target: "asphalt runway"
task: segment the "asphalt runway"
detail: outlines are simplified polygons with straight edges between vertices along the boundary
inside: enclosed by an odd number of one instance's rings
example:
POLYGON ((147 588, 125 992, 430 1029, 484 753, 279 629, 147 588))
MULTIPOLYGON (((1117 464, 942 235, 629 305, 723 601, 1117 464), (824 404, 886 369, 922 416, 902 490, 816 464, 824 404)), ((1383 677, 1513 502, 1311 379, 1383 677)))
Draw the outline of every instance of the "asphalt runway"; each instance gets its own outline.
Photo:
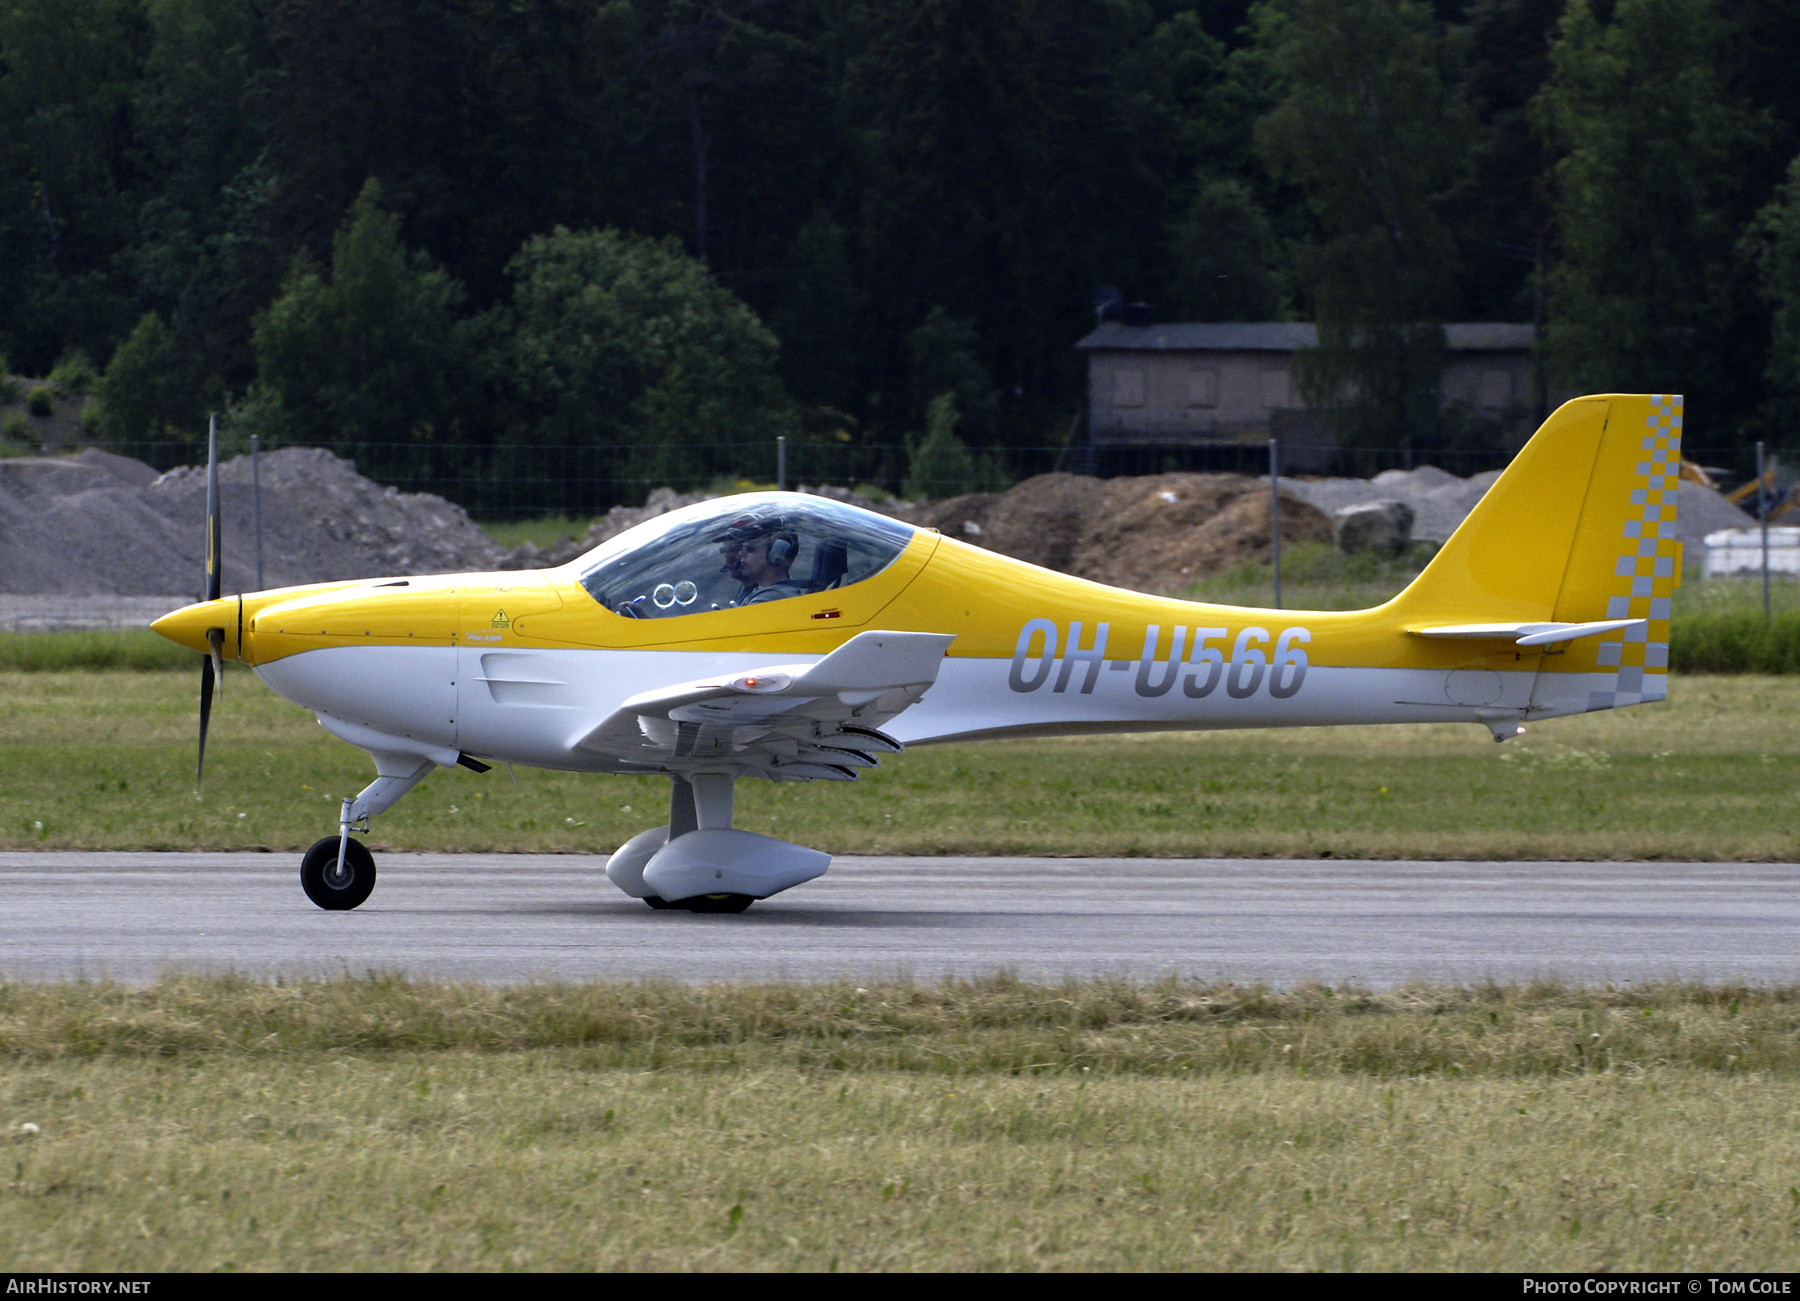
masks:
POLYGON ((825 876, 732 917, 652 911, 606 883, 601 860, 567 856, 392 854, 378 856, 379 883, 371 900, 355 912, 324 913, 300 893, 296 855, 245 853, 0 853, 0 977, 148 980, 168 971, 232 972, 260 977, 380 972, 490 982, 601 978, 752 981, 910 978, 924 981, 1005 971, 1036 980, 1115 974, 1293 984, 1308 980, 1381 989, 1414 980, 1472 983, 1546 977, 1586 984, 1679 978, 1711 982, 1800 983, 1800 866, 1789 864, 1350 862, 1345 861, 840 857, 825 876))

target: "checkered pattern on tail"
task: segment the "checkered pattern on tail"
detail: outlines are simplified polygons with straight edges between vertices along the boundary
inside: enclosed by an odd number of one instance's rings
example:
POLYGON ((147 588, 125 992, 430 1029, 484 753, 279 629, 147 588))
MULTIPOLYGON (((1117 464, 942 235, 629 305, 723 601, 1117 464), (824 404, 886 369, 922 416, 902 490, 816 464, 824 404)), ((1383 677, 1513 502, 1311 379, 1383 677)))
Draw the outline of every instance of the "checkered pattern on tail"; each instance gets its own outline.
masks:
POLYGON ((1682 403, 1681 395, 1653 395, 1629 500, 1630 504, 1615 568, 1615 594, 1608 597, 1606 619, 1648 619, 1648 627, 1606 635, 1597 648, 1596 667, 1615 671, 1611 689, 1590 692, 1586 708, 1591 711, 1665 699, 1671 597, 1679 582, 1680 548, 1676 535, 1676 503, 1679 480, 1682 403))

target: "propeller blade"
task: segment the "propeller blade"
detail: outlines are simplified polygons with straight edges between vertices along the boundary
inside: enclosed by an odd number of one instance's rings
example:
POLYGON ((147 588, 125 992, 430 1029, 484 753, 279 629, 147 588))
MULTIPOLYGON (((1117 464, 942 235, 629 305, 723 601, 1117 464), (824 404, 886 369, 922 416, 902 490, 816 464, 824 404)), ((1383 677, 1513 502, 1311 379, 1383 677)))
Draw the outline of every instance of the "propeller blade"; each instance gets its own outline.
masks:
POLYGON ((197 790, 203 777, 205 749, 215 686, 215 671, 212 658, 203 659, 201 681, 198 757, 196 775, 197 790))
POLYGON ((223 676, 222 653, 224 630, 220 628, 210 628, 207 633, 210 655, 210 662, 214 671, 217 694, 222 700, 223 690, 223 676))
MULTIPOLYGON (((220 599, 222 584, 221 540, 222 535, 219 493, 216 417, 209 417, 206 519, 207 541, 205 573, 206 600, 213 601, 220 599)), ((222 688, 222 651, 224 631, 221 627, 207 630, 209 653, 202 666, 196 786, 198 790, 203 778, 205 749, 215 688, 222 688)))
POLYGON ((206 601, 219 600, 222 584, 222 566, 221 549, 222 533, 219 500, 218 459, 216 433, 216 416, 209 419, 208 475, 206 513, 207 543, 206 566, 206 601))

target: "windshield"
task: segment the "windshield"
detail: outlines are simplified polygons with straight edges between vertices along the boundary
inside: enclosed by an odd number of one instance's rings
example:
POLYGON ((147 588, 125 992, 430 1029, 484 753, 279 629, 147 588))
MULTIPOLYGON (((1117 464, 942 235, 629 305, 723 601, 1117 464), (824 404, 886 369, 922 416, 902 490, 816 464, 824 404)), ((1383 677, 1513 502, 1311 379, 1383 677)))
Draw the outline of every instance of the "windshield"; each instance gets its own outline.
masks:
POLYGON ((903 551, 915 531, 904 523, 826 498, 790 493, 761 493, 697 503, 646 522, 606 542, 576 562, 583 587, 605 608, 626 617, 651 618, 671 617, 792 598, 848 586, 881 572, 903 551))

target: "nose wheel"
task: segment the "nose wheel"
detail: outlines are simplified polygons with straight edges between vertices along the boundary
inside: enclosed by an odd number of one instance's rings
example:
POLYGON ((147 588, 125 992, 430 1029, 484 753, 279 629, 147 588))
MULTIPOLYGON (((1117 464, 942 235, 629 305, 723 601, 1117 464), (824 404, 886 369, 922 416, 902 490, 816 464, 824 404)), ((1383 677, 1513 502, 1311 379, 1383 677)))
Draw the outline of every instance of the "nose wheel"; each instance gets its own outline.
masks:
POLYGON ((342 848, 342 865, 340 871, 340 835, 318 840, 303 856, 300 873, 302 887, 309 899, 320 908, 328 910, 353 910, 368 898, 375 885, 376 871, 372 854, 361 841, 349 838, 342 848))

